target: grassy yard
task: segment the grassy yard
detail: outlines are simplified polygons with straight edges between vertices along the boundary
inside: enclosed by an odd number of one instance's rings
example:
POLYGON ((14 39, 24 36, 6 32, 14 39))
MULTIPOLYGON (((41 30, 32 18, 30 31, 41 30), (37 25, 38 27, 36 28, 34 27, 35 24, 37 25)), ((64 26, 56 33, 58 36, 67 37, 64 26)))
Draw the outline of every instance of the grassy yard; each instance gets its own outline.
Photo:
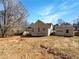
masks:
POLYGON ((79 41, 79 37, 60 37, 56 36, 42 37, 23 37, 25 38, 18 36, 14 36, 12 37, 4 38, 0 38, 0 59, 79 59, 79 43, 78 45, 79 41))
POLYGON ((79 44, 79 36, 75 36, 71 39, 73 40, 79 44))

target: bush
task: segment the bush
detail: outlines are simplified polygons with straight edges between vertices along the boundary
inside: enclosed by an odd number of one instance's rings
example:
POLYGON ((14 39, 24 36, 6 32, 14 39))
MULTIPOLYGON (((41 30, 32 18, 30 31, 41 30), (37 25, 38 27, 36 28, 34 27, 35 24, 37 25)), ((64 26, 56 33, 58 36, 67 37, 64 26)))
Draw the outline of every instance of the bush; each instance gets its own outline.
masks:
POLYGON ((24 31, 22 35, 22 36, 26 37, 26 36, 30 37, 31 35, 31 33, 26 31, 24 31))

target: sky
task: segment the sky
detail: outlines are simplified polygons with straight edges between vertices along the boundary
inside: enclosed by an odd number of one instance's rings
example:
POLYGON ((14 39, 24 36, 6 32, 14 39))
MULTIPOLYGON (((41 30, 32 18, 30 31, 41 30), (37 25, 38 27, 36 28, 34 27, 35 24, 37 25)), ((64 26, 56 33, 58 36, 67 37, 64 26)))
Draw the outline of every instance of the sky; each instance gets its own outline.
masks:
MULTIPOLYGON (((36 22, 38 20, 40 20, 46 23, 51 23, 56 24, 58 19, 62 19, 66 22, 68 22, 73 23, 73 19, 74 20, 79 17, 79 0, 21 0, 21 1, 26 9, 27 9, 29 16, 28 17, 28 21, 29 23, 36 22)), ((0 4, 0 9, 1 11, 2 7, 0 4)))
POLYGON ((73 23, 73 19, 74 20, 79 17, 79 0, 22 0, 22 2, 25 7, 28 11, 29 15, 28 20, 30 23, 35 22, 39 19, 40 20, 46 23, 51 23, 56 24, 58 19, 62 19, 66 22, 68 22, 73 23))

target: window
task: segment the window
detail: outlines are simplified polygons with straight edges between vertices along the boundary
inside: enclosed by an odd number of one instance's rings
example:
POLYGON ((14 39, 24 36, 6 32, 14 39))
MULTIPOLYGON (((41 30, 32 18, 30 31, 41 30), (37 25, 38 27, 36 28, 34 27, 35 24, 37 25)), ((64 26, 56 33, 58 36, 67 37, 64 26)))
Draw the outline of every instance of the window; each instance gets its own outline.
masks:
POLYGON ((43 28, 43 31, 45 31, 45 28, 43 28))
POLYGON ((32 32, 34 32, 34 29, 32 29, 32 32))
POLYGON ((69 33, 69 30, 67 28, 66 33, 69 33))
POLYGON ((40 32, 40 28, 38 28, 38 32, 40 32))

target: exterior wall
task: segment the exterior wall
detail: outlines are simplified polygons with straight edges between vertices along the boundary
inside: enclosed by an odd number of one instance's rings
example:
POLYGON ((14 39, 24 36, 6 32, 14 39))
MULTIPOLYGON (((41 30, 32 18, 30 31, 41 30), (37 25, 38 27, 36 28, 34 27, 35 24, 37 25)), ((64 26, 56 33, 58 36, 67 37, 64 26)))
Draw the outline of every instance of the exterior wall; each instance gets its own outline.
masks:
POLYGON ((27 30, 26 31, 31 33, 32 32, 32 28, 27 28, 27 30))
POLYGON ((56 30, 55 35, 66 36, 74 36, 74 28, 71 26, 59 26, 61 27, 57 27, 56 30), (65 32, 68 30, 68 33, 65 32))
POLYGON ((64 35, 63 31, 64 33, 63 29, 62 31, 63 27, 56 27, 55 34, 56 35, 63 36, 64 35))
POLYGON ((67 27, 69 28, 64 28, 64 36, 74 36, 74 31, 73 27, 67 27), (70 33, 66 33, 66 30, 70 31, 68 32, 70 33))
POLYGON ((79 31, 79 27, 77 27, 77 31, 79 31))
POLYGON ((32 26, 32 33, 31 31, 32 36, 47 36, 48 32, 48 28, 47 28, 46 24, 45 24, 42 22, 37 22, 33 25, 32 26))
POLYGON ((0 30, 0 37, 2 37, 2 32, 0 30))

